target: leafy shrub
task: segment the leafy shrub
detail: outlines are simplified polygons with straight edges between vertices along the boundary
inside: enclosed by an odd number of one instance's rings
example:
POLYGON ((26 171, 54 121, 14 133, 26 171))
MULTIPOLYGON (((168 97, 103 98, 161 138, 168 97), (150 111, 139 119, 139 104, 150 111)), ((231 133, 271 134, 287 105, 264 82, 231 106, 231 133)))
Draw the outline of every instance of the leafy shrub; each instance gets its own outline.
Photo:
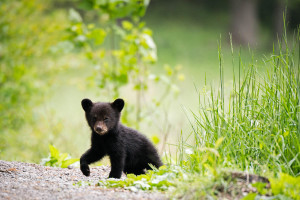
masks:
POLYGON ((78 5, 81 8, 91 12, 95 11, 96 17, 101 22, 97 24, 88 23, 74 10, 70 11, 73 21, 72 25, 68 29, 68 38, 65 42, 70 42, 79 50, 84 52, 89 62, 95 68, 94 75, 88 78, 91 84, 101 89, 101 94, 109 99, 113 99, 119 97, 126 86, 130 88, 129 90, 134 91, 135 99, 136 102, 128 105, 125 109, 123 115, 124 124, 134 125, 138 128, 140 124, 141 120, 148 119, 152 115, 157 113, 158 107, 162 106, 167 97, 175 97, 179 90, 176 83, 179 80, 183 80, 183 75, 179 73, 179 68, 172 68, 166 65, 162 74, 155 74, 151 68, 157 62, 156 46, 152 36, 152 32, 141 19, 144 15, 150 1, 146 0, 120 1, 109 0, 107 1, 85 1, 78 5), (150 99, 145 95, 150 93, 149 88, 151 88, 157 83, 159 83, 160 90, 157 95, 152 95, 150 99), (132 116, 128 113, 136 113, 132 116), (161 86, 165 86, 163 90, 161 86))
POLYGON ((1 42, 0 51, 0 120, 0 154, 2 159, 11 160, 32 160, 37 161, 42 153, 47 150, 48 139, 51 131, 45 133, 45 119, 34 110, 42 103, 49 92, 49 88, 53 80, 53 77, 57 72, 60 66, 54 64, 54 56, 50 50, 55 41, 61 40, 63 36, 62 32, 68 22, 62 12, 56 12, 51 15, 46 12, 50 2, 38 0, 27 0, 15 1, 5 0, 0 2, 0 44, 1 42))
POLYGON ((66 153, 60 153, 58 149, 51 145, 49 145, 50 154, 49 155, 47 158, 43 158, 41 162, 42 165, 47 166, 57 167, 66 168, 70 165, 80 160, 78 159, 72 158, 66 153))

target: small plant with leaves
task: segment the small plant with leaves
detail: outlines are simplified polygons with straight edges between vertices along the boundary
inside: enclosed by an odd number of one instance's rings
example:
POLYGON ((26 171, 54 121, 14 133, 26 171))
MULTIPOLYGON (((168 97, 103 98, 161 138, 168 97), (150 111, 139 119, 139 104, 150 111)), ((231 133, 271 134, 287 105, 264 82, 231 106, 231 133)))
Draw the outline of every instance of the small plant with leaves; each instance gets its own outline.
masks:
POLYGON ((280 173, 278 178, 270 178, 270 182, 272 194, 275 195, 285 195, 286 197, 290 197, 297 200, 300 200, 300 176, 296 177, 294 177, 284 173, 280 173))
POLYGON ((71 158, 69 154, 65 153, 60 153, 58 149, 51 145, 49 145, 50 154, 49 155, 47 158, 42 159, 41 164, 45 166, 49 166, 56 167, 66 168, 70 165, 74 164, 74 163, 79 161, 79 159, 75 158, 71 158))
POLYGON ((264 199, 267 196, 272 196, 272 199, 292 199, 299 200, 300 198, 300 177, 293 177, 289 175, 284 173, 280 173, 278 178, 270 178, 270 183, 268 187, 266 183, 265 183, 258 182, 251 185, 256 188, 257 192, 252 192, 246 195, 243 199, 244 200, 264 199))
POLYGON ((179 179, 184 176, 184 174, 182 170, 179 166, 171 165, 169 166, 163 166, 158 169, 149 170, 146 174, 136 176, 136 175, 132 174, 128 174, 126 179, 112 179, 100 180, 98 184, 99 186, 103 187, 112 188, 119 187, 130 190, 135 192, 139 190, 152 190, 165 191, 170 190, 176 186, 176 184, 175 180, 179 179))

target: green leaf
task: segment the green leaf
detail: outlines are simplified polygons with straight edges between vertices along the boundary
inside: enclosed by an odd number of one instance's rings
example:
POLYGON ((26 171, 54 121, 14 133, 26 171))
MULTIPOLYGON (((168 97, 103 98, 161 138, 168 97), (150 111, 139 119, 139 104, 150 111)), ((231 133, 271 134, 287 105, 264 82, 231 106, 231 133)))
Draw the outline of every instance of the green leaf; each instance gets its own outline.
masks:
POLYGON ((74 159, 70 158, 72 159, 69 159, 62 161, 61 168, 66 168, 70 165, 80 160, 78 159, 72 158, 74 159))
POLYGON ((136 177, 136 175, 134 174, 127 174, 127 179, 135 179, 136 177))
POLYGON ((67 153, 63 153, 59 155, 57 163, 58 161, 59 165, 61 163, 68 157, 68 154, 67 153))
POLYGON ((288 136, 289 135, 289 131, 285 131, 287 132, 284 132, 284 137, 288 136))
POLYGON ((215 143, 215 149, 218 149, 219 145, 220 146, 224 139, 224 137, 220 137, 215 143))
POLYGON ((241 200, 255 200, 255 197, 258 195, 255 193, 249 193, 249 194, 242 198, 241 200))
POLYGON ((122 21, 122 24, 123 28, 127 30, 131 30, 133 28, 133 24, 131 22, 127 21, 122 21))
POLYGON ((106 35, 107 35, 105 30, 101 29, 94 29, 88 36, 88 38, 93 39, 96 45, 100 45, 104 42, 106 35))
POLYGON ((268 184, 260 182, 257 182, 251 185, 256 188, 260 195, 261 194, 263 195, 267 193, 266 186, 268 184))
POLYGON ((169 77, 170 76, 173 74, 173 69, 168 65, 164 65, 164 69, 169 77))
POLYGON ((156 135, 154 135, 151 137, 151 141, 156 145, 160 142, 160 140, 158 136, 156 135))
POLYGON ((59 153, 58 148, 57 150, 54 146, 50 145, 49 146, 50 154, 52 158, 54 158, 58 159, 59 157, 59 153))
POLYGON ((85 0, 83 1, 79 1, 79 8, 86 10, 90 10, 93 9, 94 5, 94 1, 92 0, 85 0))

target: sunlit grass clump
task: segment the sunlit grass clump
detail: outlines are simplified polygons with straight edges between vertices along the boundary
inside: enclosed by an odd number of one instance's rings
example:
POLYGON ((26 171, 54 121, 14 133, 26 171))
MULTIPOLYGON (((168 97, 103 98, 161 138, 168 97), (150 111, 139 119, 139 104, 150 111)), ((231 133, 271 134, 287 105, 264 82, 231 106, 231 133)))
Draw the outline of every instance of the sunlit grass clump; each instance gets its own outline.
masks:
POLYGON ((273 55, 265 59, 264 73, 260 73, 257 65, 253 62, 247 66, 243 66, 240 59, 239 64, 238 72, 233 72, 233 83, 231 89, 225 89, 224 84, 222 62, 222 56, 219 51, 220 65, 220 88, 216 91, 211 87, 209 92, 207 87, 204 88, 203 92, 199 92, 199 111, 193 111, 195 122, 191 136, 193 136, 195 143, 191 147, 196 157, 189 166, 193 170, 199 171, 201 167, 197 163, 203 161, 203 151, 201 149, 215 146, 216 141, 221 138, 222 142, 218 147, 218 163, 225 167, 236 167, 240 169, 262 174, 265 170, 276 172, 283 172, 295 176, 300 175, 300 122, 299 99, 300 90, 299 75, 299 33, 296 40, 290 49, 285 35, 283 43, 279 43, 279 49, 277 54, 274 49, 273 55))

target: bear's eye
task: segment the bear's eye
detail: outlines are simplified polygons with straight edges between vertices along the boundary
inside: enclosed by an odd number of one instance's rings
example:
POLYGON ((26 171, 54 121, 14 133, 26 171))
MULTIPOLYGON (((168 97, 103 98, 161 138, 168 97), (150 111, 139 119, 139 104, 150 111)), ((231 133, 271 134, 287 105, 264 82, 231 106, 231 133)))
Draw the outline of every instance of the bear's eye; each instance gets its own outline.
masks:
POLYGON ((110 118, 106 117, 105 116, 104 121, 108 121, 109 119, 110 118))
POLYGON ((96 121, 97 119, 97 117, 95 115, 92 119, 94 120, 92 121, 96 121))

